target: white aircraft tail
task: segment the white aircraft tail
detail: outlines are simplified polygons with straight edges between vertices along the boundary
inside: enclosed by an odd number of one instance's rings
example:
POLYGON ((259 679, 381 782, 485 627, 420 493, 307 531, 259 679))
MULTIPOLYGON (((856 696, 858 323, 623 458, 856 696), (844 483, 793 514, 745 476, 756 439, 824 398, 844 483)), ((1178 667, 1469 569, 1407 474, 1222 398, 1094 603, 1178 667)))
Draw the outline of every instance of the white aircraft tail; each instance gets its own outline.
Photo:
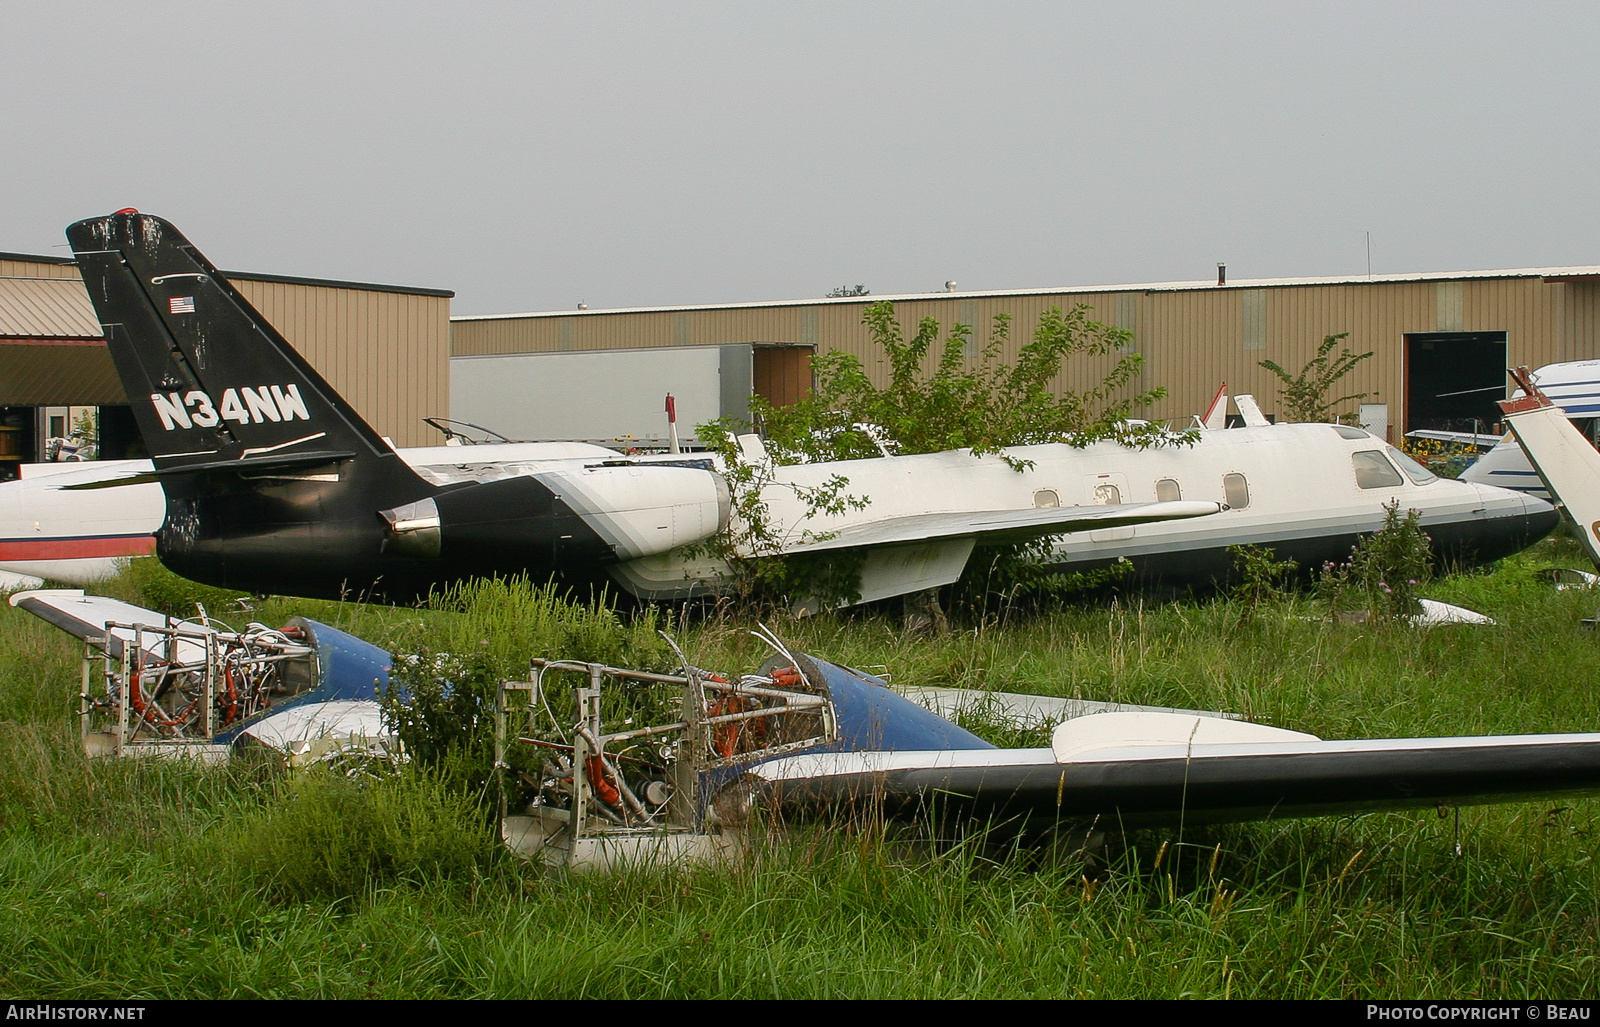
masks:
POLYGON ((1498 402, 1514 429, 1517 440, 1550 493, 1567 511, 1579 528, 1579 540, 1592 561, 1600 567, 1600 453, 1568 419, 1567 414, 1535 385, 1527 368, 1523 367, 1510 372, 1526 394, 1522 397, 1498 402))
POLYGON ((1199 418, 1201 428, 1208 430, 1218 430, 1226 427, 1226 415, 1228 400, 1227 383, 1223 382, 1219 387, 1204 415, 1199 418))
POLYGON ((1234 401, 1246 427, 1264 427, 1272 424, 1262 412, 1252 395, 1245 394, 1233 397, 1234 401))

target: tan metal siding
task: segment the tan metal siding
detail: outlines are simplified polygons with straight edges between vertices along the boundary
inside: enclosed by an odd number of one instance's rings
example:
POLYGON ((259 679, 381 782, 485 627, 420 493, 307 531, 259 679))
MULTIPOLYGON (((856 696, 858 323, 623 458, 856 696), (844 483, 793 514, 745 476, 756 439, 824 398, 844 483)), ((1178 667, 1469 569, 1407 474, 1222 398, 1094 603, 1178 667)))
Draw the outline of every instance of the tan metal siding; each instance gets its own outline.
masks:
POLYGON ((1594 359, 1600 356, 1600 283, 1562 283, 1552 286, 1559 292, 1562 322, 1562 333, 1560 341, 1560 359, 1564 361, 1594 359))
POLYGON ((424 416, 449 416, 448 298, 245 280, 236 280, 234 285, 379 432, 392 438, 398 447, 438 444, 439 434, 421 422, 424 416))
POLYGON ((69 279, 49 278, 0 278, 0 337, 97 339, 101 337, 101 329, 92 306, 80 282, 69 279))
POLYGON ((10 258, 0 258, 0 277, 35 278, 56 278, 79 279, 79 274, 75 265, 10 258))
MULTIPOLYGON (((421 422, 424 416, 449 416, 449 297, 235 278, 233 284, 377 431, 404 447, 439 443, 439 434, 421 422)), ((120 387, 112 389, 109 356, 101 347, 9 346, 4 373, 9 376, 4 403, 34 405, 126 402, 120 387)), ((98 336, 98 327, 74 266, 7 260, 0 262, 0 273, 71 279, 73 296, 64 298, 55 282, 0 281, 0 296, 10 296, 15 302, 0 301, 0 335, 9 321, 81 337, 98 336)))
MULTIPOLYGON (((1278 412, 1278 380, 1259 363, 1268 358, 1297 374, 1327 335, 1350 333, 1344 344, 1354 353, 1375 353, 1338 384, 1338 395, 1369 392, 1369 401, 1389 404, 1391 425, 1405 423, 1405 335, 1446 330, 1507 332, 1509 362, 1534 366, 1559 361, 1600 357, 1600 283, 1552 282, 1527 274, 1517 277, 1208 287, 1044 294, 930 296, 896 302, 896 313, 903 332, 910 337, 922 317, 935 317, 945 328, 959 321, 974 321, 974 350, 982 352, 997 312, 1011 314, 1011 337, 1000 358, 1012 362, 1049 307, 1088 303, 1094 319, 1135 329, 1134 349, 1148 361, 1135 388, 1164 385, 1169 393, 1147 415, 1182 423, 1204 408, 1221 381, 1235 394, 1253 393, 1267 413, 1278 412)), ((681 316, 688 314, 694 343, 816 342, 819 354, 838 349, 857 354, 878 384, 887 378, 882 354, 871 348, 861 318, 870 298, 858 302, 608 313, 603 311, 453 322, 451 344, 456 355, 557 350, 556 320, 572 321, 572 349, 672 346, 681 316)), ((1114 364, 1116 355, 1070 362, 1058 385, 1079 391, 1093 386, 1114 364)))

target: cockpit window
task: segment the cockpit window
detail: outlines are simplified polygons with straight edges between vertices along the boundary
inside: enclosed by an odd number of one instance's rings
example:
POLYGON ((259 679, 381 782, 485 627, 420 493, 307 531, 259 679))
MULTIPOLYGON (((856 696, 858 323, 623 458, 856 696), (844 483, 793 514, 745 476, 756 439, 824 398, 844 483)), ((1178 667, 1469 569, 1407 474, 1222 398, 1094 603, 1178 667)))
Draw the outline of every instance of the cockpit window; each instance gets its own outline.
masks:
POLYGON ((1358 487, 1362 489, 1388 488, 1403 485, 1405 481, 1379 450, 1367 450, 1353 453, 1352 460, 1358 487))
POLYGON ((1395 447, 1387 446, 1385 450, 1393 461, 1400 466, 1416 485, 1426 485, 1438 480, 1437 476, 1425 466, 1395 447))
POLYGON ((1370 438, 1369 433, 1357 428, 1336 424, 1332 426, 1337 433, 1343 438, 1357 440, 1370 438))

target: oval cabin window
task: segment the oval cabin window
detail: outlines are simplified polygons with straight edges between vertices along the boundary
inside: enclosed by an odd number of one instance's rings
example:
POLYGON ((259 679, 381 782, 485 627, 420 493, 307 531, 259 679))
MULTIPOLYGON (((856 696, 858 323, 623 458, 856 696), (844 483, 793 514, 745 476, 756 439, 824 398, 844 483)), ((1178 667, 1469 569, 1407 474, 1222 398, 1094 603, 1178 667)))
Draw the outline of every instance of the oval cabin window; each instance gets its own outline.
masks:
POLYGON ((1231 473, 1223 475, 1223 483, 1226 503, 1230 509, 1238 510, 1247 508, 1250 502, 1248 483, 1245 475, 1238 473, 1231 473))
POLYGON ((1156 498, 1158 502, 1172 502, 1181 500, 1181 490, 1178 482, 1174 479, 1165 478, 1157 481, 1155 487, 1156 498))
POLYGON ((1101 484, 1094 487, 1094 502, 1099 505, 1115 505, 1121 503, 1120 491, 1115 484, 1101 484))
POLYGON ((1050 489, 1040 489, 1035 492, 1033 498, 1034 506, 1041 509, 1050 508, 1056 508, 1061 505, 1057 491, 1050 489))

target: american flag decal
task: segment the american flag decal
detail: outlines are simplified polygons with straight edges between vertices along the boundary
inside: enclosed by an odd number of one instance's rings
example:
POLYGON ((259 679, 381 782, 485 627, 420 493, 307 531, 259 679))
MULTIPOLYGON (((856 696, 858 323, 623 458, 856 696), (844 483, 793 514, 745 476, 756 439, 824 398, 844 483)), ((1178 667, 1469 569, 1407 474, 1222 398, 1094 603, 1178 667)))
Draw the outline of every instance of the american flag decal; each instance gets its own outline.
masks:
POLYGON ((195 306, 194 297, 190 296, 183 297, 173 297, 169 299, 169 313, 174 314, 191 313, 195 312, 195 306))

